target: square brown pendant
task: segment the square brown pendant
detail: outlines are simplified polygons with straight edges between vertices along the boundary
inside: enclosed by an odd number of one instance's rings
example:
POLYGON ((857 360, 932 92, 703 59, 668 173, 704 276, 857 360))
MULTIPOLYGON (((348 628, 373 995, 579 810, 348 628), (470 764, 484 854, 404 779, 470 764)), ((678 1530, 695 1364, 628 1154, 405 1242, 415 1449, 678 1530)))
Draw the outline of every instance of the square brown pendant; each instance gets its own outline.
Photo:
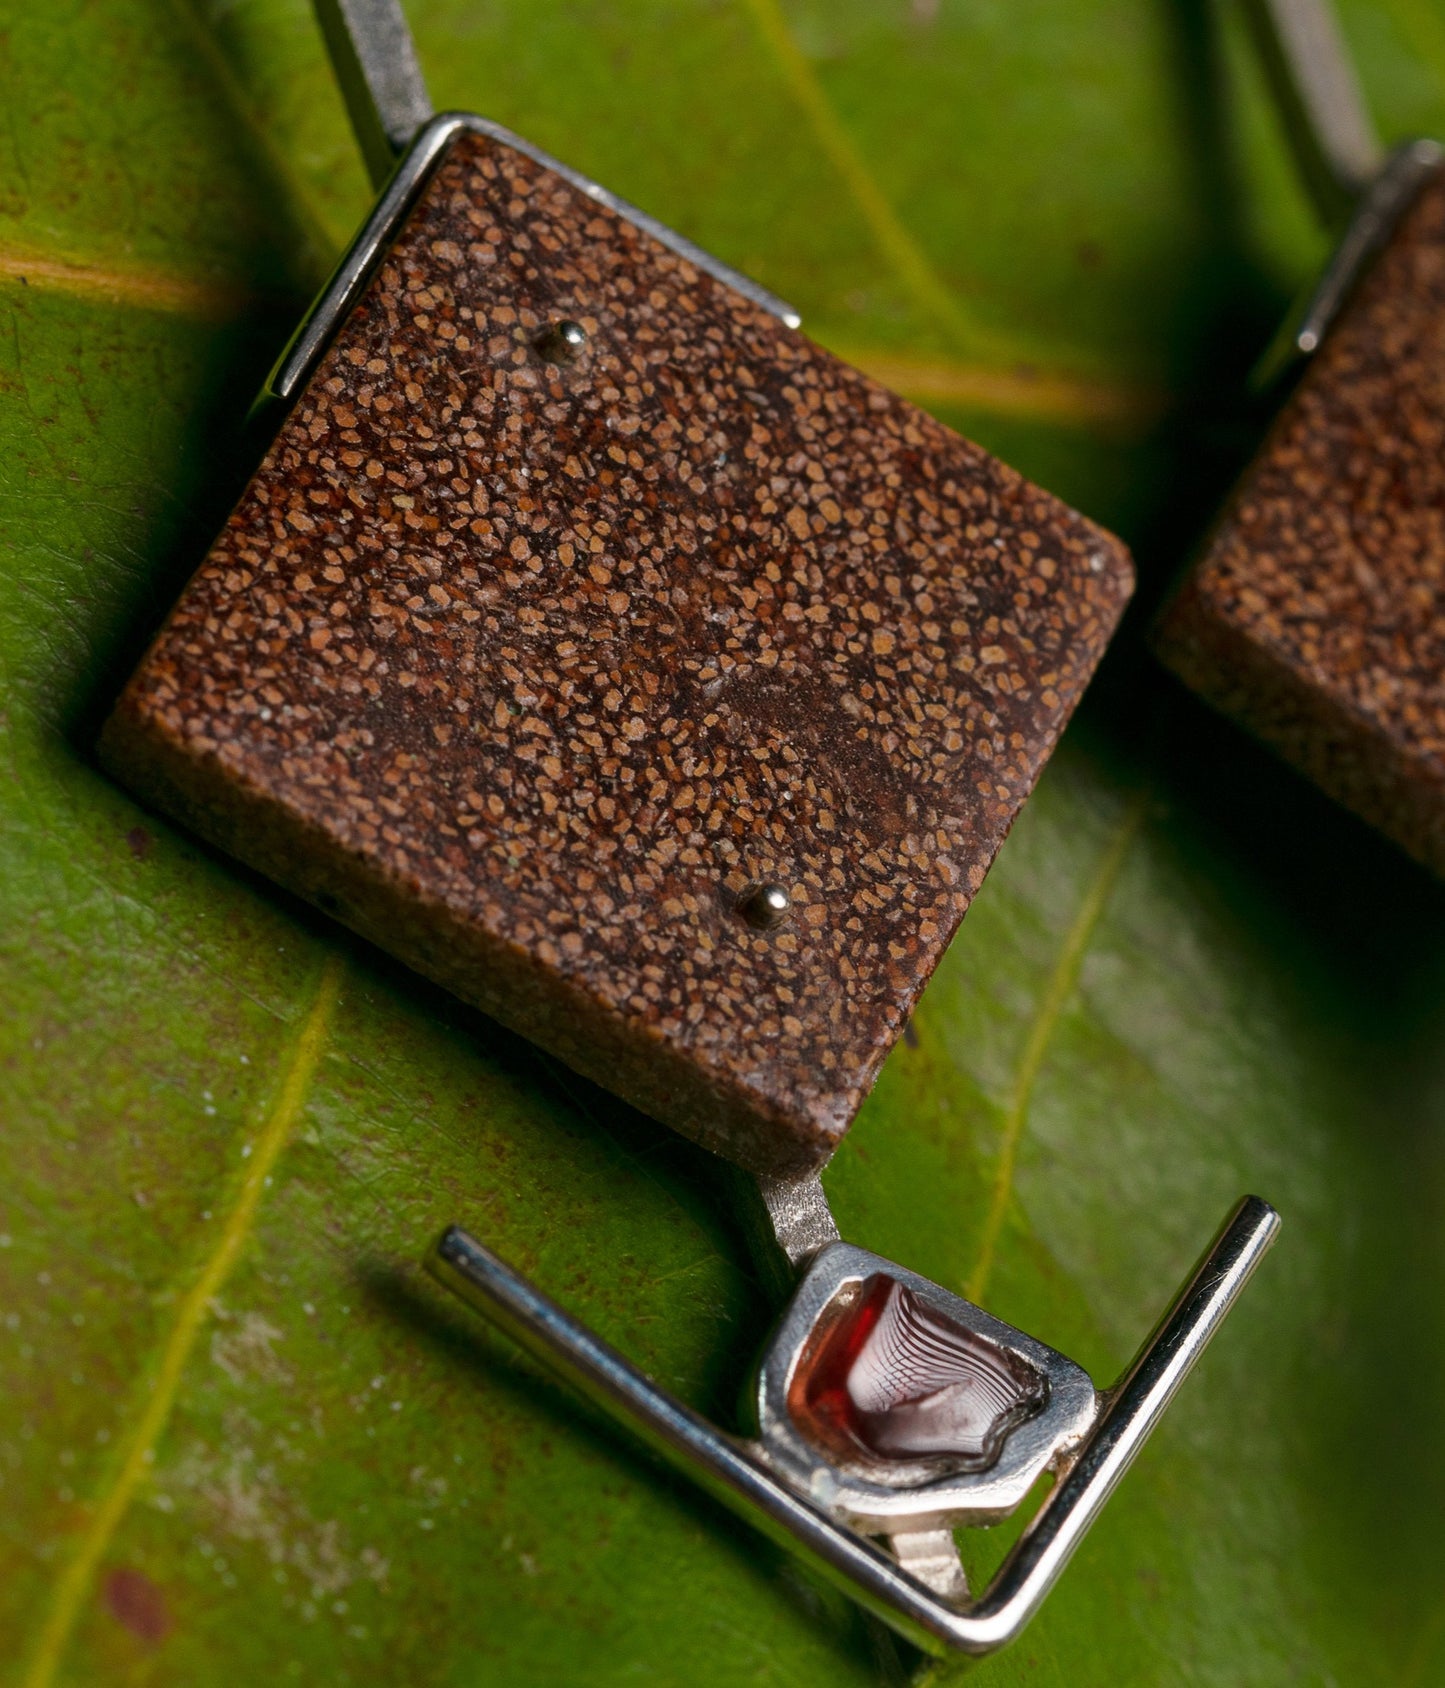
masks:
POLYGON ((1067 1356, 913 1272, 841 1240, 816 1170, 845 1132, 1097 664, 1133 584, 1122 545, 978 449, 805 340, 782 301, 495 124, 459 113, 434 117, 397 0, 318 0, 318 12, 381 199, 273 374, 268 391, 289 406, 269 454, 106 725, 105 757, 140 792, 648 1111, 757 1173, 736 1181, 766 1276, 790 1291, 749 1390, 743 1434, 713 1424, 670 1395, 462 1228, 449 1226, 427 1260, 436 1278, 727 1506, 925 1650, 988 1654, 1026 1625, 1272 1242, 1279 1217, 1256 1197, 1240 1202, 1122 1376, 1103 1390, 1067 1356), (953 1532, 1011 1517, 1047 1476, 1051 1487, 982 1591, 971 1591, 953 1532))
POLYGON ((1445 171, 1437 163, 1315 355, 1226 507, 1207 547, 1159 625, 1157 641, 1161 656, 1193 689, 1288 758, 1332 796, 1386 833, 1438 873, 1445 874, 1445 171))
POLYGON ((103 738, 106 762, 141 794, 658 1118, 756 1170, 791 1173, 822 1163, 847 1129, 1092 673, 1132 588, 1131 563, 1120 543, 965 440, 847 366, 495 126, 449 118, 399 229, 314 366, 262 465, 117 706, 103 738))

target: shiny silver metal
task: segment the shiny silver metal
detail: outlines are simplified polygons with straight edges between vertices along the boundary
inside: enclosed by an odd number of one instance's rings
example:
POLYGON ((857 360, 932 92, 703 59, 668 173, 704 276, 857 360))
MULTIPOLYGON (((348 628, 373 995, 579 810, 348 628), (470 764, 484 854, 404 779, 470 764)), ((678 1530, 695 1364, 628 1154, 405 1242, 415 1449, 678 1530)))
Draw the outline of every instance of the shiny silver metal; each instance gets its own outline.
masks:
POLYGON ((823 1248, 841 1239, 818 1174, 803 1177, 788 1179, 757 1175, 756 1185, 776 1246, 794 1274, 802 1271, 823 1248))
POLYGON ((640 210, 496 124, 468 113, 434 114, 400 0, 315 0, 316 10, 363 155, 380 194, 375 207, 273 367, 256 404, 293 399, 395 239, 424 184, 455 136, 464 130, 484 134, 538 162, 791 327, 799 327, 801 318, 791 306, 640 210))
POLYGON ((784 922, 791 910, 791 896, 781 884, 765 883, 750 890, 740 904, 740 910, 748 923, 761 930, 775 929, 784 922))
POLYGON ((1098 1420, 1102 1401, 1087 1373, 1066 1357, 926 1279, 865 1250, 840 1241, 824 1249, 808 1267, 776 1329, 760 1367, 754 1404, 761 1458, 797 1491, 805 1493, 834 1517, 868 1535, 908 1533, 996 1523, 1016 1509, 1040 1476, 1069 1459, 1098 1420), (870 1468, 866 1462, 841 1460, 810 1442, 789 1411, 789 1391, 809 1338, 839 1298, 877 1274, 893 1278, 946 1319, 1023 1358, 1044 1378, 1048 1394, 1042 1410, 1009 1433, 997 1459, 981 1470, 932 1475, 925 1465, 905 1462, 870 1468))
POLYGON ((399 0, 315 0, 315 9, 373 186, 380 188, 418 131, 435 115, 399 0))
POLYGON ((890 1547, 902 1570, 954 1607, 963 1605, 969 1596, 969 1586, 952 1529, 941 1529, 893 1534, 888 1538, 890 1547))
POLYGON ((1240 1202, 1121 1380, 1100 1392, 1073 1363, 923 1279, 839 1242, 816 1251, 764 1359, 758 1385, 759 1434, 749 1441, 726 1434, 673 1398, 464 1232, 454 1226, 441 1237, 427 1264, 437 1278, 766 1535, 788 1547, 913 1642, 934 1652, 988 1653, 1012 1640, 1032 1616, 1269 1247, 1280 1221, 1269 1205, 1251 1196, 1240 1202), (1043 1414, 1010 1433, 1022 1443, 1005 1479, 997 1468, 931 1477, 909 1489, 873 1484, 797 1442, 796 1427, 777 1422, 787 1416, 786 1385, 821 1312, 842 1288, 879 1264, 967 1324, 1043 1366, 1061 1404, 1050 1393, 1047 1428, 1024 1436, 1043 1414), (1055 1486, 981 1597, 971 1599, 948 1542, 954 1524, 993 1515, 1046 1469, 1054 1473, 1055 1486), (861 1531, 892 1532, 892 1554, 861 1531))
POLYGON ((586 347, 588 336, 581 324, 570 320, 563 320, 552 324, 537 337, 535 345, 541 356, 548 361, 559 364, 569 364, 575 361, 586 347))
POLYGON ((803 1268, 827 1245, 839 1241, 839 1234, 817 1173, 795 1178, 776 1178, 732 1168, 730 1176, 740 1217, 767 1290, 781 1303, 793 1293, 803 1268))
POLYGON ((282 353, 265 384, 261 398, 288 402, 297 395, 327 344, 365 288, 373 272, 391 246, 428 177, 458 133, 481 133, 527 156, 562 177, 594 201, 630 221, 706 273, 796 329, 802 319, 791 306, 654 219, 496 123, 468 113, 442 113, 427 123, 395 166, 367 220, 282 353))
POLYGON ((1287 318, 1251 378, 1255 387, 1266 387, 1288 369, 1317 350, 1351 292, 1384 245, 1423 184, 1445 161, 1445 150, 1433 140, 1421 139, 1406 143, 1393 152, 1373 182, 1364 191, 1322 274, 1287 318))
POLYGON ((1386 154, 1373 125, 1330 0, 1248 0, 1247 10, 1305 182, 1326 225, 1336 227, 1344 217, 1344 229, 1320 277, 1294 307, 1251 376, 1256 389, 1266 388, 1317 350, 1353 289, 1384 245, 1425 180, 1439 168, 1445 155, 1434 141, 1415 139, 1386 154))
POLYGON ((1362 91, 1330 0, 1249 0, 1246 8, 1303 174, 1325 219, 1331 222, 1350 209, 1378 175, 1385 162, 1385 153, 1365 104, 1362 91))

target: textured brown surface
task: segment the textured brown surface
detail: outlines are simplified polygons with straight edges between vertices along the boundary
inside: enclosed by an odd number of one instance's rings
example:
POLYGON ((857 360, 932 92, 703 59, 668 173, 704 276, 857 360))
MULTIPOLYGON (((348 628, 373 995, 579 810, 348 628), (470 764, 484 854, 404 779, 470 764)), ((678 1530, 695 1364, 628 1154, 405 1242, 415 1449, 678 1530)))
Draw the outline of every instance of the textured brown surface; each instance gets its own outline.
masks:
POLYGON ((1445 873, 1445 174, 1430 180, 1314 360, 1230 501, 1211 543, 1163 620, 1156 636, 1161 655, 1188 683, 1311 775, 1326 791, 1386 832, 1438 872, 1445 873))
POLYGON ((1132 585, 1128 556, 1115 540, 513 150, 470 134, 454 144, 371 287, 329 351, 106 727, 109 764, 153 800, 663 1120, 751 1166, 783 1170, 817 1163, 833 1149, 870 1086, 1095 665, 1132 585), (796 906, 784 926, 759 932, 738 913, 742 894, 765 880, 785 884, 796 906), (540 331, 566 317, 588 328, 589 345, 574 365, 548 364, 533 348, 540 331))

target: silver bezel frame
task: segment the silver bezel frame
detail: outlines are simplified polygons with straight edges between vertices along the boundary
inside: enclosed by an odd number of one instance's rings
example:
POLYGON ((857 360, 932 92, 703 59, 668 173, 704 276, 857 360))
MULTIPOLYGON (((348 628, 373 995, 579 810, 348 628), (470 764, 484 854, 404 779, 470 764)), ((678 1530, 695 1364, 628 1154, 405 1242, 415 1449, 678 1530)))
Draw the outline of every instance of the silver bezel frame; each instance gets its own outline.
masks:
POLYGON ((618 214, 703 271, 794 329, 800 325, 800 315, 784 301, 650 216, 495 122, 470 113, 440 113, 419 130, 382 189, 375 206, 281 354, 264 385, 261 400, 291 401, 297 396, 341 323, 364 291, 377 266, 395 240, 424 185, 456 136, 465 132, 482 134, 520 153, 559 175, 595 202, 618 214))
POLYGON ((1072 1360, 925 1278, 856 1246, 838 1241, 814 1258, 783 1314, 763 1358, 755 1388, 758 1432, 763 1455, 780 1476, 823 1508, 868 1534, 885 1534, 997 1522, 1015 1510, 1044 1471, 1056 1468, 1081 1444, 1099 1416, 1100 1398, 1089 1375, 1072 1360), (863 1463, 845 1464, 814 1445, 798 1427, 787 1405, 795 1373, 812 1336, 842 1293, 877 1274, 897 1281, 944 1318, 1022 1357, 1046 1381, 1048 1396, 1041 1410, 1008 1433, 993 1465, 981 1470, 937 1476, 907 1468, 892 1479, 871 1475, 863 1463))
POLYGON ((1093 1427, 1077 1447, 1060 1457, 1057 1481, 981 1596, 940 1594, 872 1539, 778 1474, 759 1443, 730 1436, 667 1393, 468 1234, 454 1226, 442 1234, 427 1264, 435 1276, 541 1361, 640 1437, 645 1444, 775 1541, 783 1544, 910 1640, 929 1650, 985 1655, 1013 1639, 1033 1615, 1249 1279, 1278 1230, 1278 1216, 1266 1202, 1247 1196, 1238 1205, 1117 1384, 1101 1396, 1093 1427))

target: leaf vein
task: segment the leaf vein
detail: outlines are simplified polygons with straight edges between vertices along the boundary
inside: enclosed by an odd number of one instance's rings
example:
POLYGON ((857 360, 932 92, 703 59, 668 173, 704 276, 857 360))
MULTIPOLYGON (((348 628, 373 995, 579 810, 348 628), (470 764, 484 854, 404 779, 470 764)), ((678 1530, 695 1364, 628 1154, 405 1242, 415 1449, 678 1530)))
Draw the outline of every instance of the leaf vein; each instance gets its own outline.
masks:
POLYGON ((875 243, 917 305, 954 340, 978 345, 984 332, 968 319, 945 281, 893 207, 837 113, 788 24, 777 0, 746 0, 757 29, 778 64, 790 92, 810 124, 821 149, 853 199, 875 243))
POLYGON ((102 1493, 85 1532, 56 1583, 22 1688, 50 1688, 100 1563, 149 1472, 178 1395, 184 1372, 216 1297, 234 1267, 254 1222, 267 1181, 299 1118, 324 1047, 345 966, 340 955, 332 955, 324 965, 315 995, 286 1060, 274 1103, 257 1134, 237 1194, 194 1283, 178 1304, 141 1410, 122 1447, 114 1478, 102 1493))
POLYGON ((989 1205, 984 1222, 977 1259, 964 1287, 965 1298, 978 1304, 986 1291, 1007 1210, 1013 1193, 1017 1155, 1027 1121, 1033 1091, 1064 1009, 1076 986, 1082 962, 1109 901, 1124 861, 1143 821, 1148 796, 1139 792, 1131 801, 1116 832, 1105 851, 1061 945, 1032 1020, 1015 1078, 1005 1119, 989 1205))

